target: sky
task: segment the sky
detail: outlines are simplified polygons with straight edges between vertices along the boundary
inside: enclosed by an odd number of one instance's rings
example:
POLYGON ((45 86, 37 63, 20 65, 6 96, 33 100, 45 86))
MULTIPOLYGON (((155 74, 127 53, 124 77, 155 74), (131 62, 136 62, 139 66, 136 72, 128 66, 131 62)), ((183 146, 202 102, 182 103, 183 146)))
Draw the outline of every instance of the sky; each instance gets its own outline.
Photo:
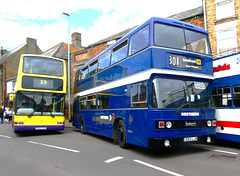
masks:
POLYGON ((100 40, 137 25, 141 24, 152 17, 168 17, 175 14, 198 7, 202 6, 202 0, 0 0, 0 46, 9 51, 10 51, 26 42, 27 37, 37 39, 37 44, 43 52, 62 42, 68 43, 68 32, 69 18, 70 20, 70 33, 78 32, 82 34, 82 46, 88 47, 87 46, 100 40), (63 14, 63 12, 70 14, 70 17, 63 14))

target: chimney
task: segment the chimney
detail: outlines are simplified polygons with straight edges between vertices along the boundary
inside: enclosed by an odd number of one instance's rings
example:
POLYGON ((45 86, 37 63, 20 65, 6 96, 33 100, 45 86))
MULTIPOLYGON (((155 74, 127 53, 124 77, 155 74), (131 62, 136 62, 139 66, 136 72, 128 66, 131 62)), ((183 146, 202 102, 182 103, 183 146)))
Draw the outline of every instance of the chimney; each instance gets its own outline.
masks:
POLYGON ((36 45, 37 41, 36 43, 36 39, 30 38, 28 36, 26 42, 27 40, 27 44, 32 45, 36 45))
POLYGON ((81 33, 76 32, 71 35, 72 41, 73 46, 80 49, 81 47, 81 33))

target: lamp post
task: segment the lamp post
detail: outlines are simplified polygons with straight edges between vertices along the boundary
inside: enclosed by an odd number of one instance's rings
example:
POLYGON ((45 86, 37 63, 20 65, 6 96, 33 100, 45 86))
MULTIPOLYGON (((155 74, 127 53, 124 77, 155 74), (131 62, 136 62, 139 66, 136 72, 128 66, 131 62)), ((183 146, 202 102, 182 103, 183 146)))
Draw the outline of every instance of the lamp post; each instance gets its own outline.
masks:
POLYGON ((70 63, 70 45, 69 47, 70 43, 70 15, 67 13, 63 12, 64 15, 68 16, 68 24, 69 22, 68 27, 68 106, 69 120, 71 120, 71 103, 70 105, 71 100, 70 89, 71 91, 70 82, 70 70, 71 72, 70 63))

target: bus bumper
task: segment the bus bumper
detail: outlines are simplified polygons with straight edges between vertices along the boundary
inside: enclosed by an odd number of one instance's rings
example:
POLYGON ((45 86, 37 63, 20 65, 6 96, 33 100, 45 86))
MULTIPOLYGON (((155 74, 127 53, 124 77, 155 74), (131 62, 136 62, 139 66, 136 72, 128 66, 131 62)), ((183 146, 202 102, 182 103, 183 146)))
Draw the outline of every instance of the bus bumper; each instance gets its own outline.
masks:
POLYGON ((39 131, 54 130, 64 130, 65 125, 44 125, 40 126, 32 125, 14 125, 14 131, 39 131))
POLYGON ((154 148, 169 147, 173 147, 182 145, 193 144, 207 144, 214 143, 216 138, 216 135, 207 135, 205 136, 201 136, 189 137, 171 138, 148 138, 148 148, 154 148))

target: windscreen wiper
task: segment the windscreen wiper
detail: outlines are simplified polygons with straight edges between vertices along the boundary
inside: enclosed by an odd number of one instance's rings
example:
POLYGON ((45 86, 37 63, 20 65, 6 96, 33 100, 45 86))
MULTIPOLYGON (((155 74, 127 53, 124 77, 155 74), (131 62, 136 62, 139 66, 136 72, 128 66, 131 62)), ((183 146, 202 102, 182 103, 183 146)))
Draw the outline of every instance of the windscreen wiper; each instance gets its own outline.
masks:
POLYGON ((50 113, 52 117, 55 117, 51 111, 50 113))
POLYGON ((36 111, 34 111, 27 116, 30 117, 34 114, 34 112, 36 111))
POLYGON ((186 96, 187 98, 185 87, 184 88, 183 86, 184 96, 180 104, 180 105, 177 110, 175 114, 178 114, 181 108, 186 105, 186 103, 184 104, 183 105, 184 101, 185 99, 186 101, 186 96))

